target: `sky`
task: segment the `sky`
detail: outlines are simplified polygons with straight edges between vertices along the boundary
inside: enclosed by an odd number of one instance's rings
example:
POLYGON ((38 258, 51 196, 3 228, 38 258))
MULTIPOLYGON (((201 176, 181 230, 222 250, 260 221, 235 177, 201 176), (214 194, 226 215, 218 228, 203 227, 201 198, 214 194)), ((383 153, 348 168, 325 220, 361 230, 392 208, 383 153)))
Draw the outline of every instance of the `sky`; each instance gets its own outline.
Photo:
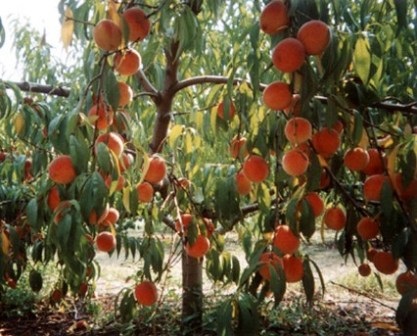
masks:
POLYGON ((17 18, 21 24, 29 22, 31 26, 38 31, 42 32, 46 31, 46 42, 56 48, 57 54, 63 49, 60 40, 60 27, 58 7, 59 0, 43 0, 39 1, 27 0, 0 0, 0 17, 5 28, 6 32, 6 40, 4 45, 0 49, 0 79, 19 81, 23 78, 16 66, 14 52, 11 48, 13 40, 11 26, 11 22, 17 18))

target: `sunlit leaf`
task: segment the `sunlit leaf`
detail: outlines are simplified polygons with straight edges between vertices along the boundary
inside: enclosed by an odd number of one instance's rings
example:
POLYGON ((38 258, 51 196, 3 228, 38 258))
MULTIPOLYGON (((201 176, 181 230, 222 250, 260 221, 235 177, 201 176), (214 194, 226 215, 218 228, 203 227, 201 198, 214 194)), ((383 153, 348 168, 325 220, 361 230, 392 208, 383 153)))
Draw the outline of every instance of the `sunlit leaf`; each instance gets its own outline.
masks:
POLYGON ((74 26, 73 13, 70 7, 67 7, 64 13, 63 20, 61 27, 61 40, 65 49, 71 44, 74 30, 74 26))
POLYGON ((354 53, 353 58, 354 63, 356 72, 362 81, 365 85, 368 81, 370 72, 371 64, 371 56, 369 43, 368 38, 362 35, 358 37, 355 45, 355 49, 354 53))

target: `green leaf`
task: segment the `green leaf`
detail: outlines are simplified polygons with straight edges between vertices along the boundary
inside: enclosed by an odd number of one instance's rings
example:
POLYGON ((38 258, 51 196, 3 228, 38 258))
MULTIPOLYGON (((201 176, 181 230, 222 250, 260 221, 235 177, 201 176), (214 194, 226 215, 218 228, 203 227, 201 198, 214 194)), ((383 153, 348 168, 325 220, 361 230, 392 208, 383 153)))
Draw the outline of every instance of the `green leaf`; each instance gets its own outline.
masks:
POLYGON ((407 29, 408 22, 407 21, 408 16, 407 11, 408 0, 394 0, 397 18, 397 35, 399 34, 402 29, 407 29))
POLYGON ((233 313, 235 309, 235 303, 233 299, 228 299, 228 300, 218 305, 216 313, 217 317, 216 321, 217 321, 216 325, 217 335, 222 336, 226 336, 233 335, 233 313))
POLYGON ((362 137, 363 131, 363 118, 361 114, 359 112, 355 111, 354 112, 354 125, 352 133, 352 140, 354 145, 357 145, 360 141, 362 137))
POLYGON ((29 274, 29 282, 30 286, 33 291, 38 292, 42 289, 43 285, 43 281, 42 276, 39 272, 35 270, 31 270, 31 271, 29 274))
POLYGON ((307 240, 311 238, 314 233, 316 229, 315 224, 315 217, 313 212, 309 204, 306 200, 301 200, 301 208, 300 229, 301 233, 307 238, 307 240))
POLYGON ((254 298, 251 294, 243 293, 239 296, 238 305, 238 324, 236 332, 237 335, 257 335, 259 326, 259 318, 257 310, 258 307, 254 298))
POLYGON ((410 239, 410 237, 411 233, 409 228, 404 228, 398 235, 393 238, 392 246, 391 250, 394 258, 398 259, 402 257, 410 239))
POLYGON ((311 269, 310 262, 309 258, 305 258, 303 262, 304 274, 302 280, 303 287, 305 292, 307 301, 311 303, 313 301, 315 290, 315 284, 313 274, 311 269))
POLYGON ((236 256, 232 256, 232 271, 231 280, 237 284, 239 280, 240 272, 240 265, 239 260, 236 256))
POLYGON ((111 172, 113 167, 112 162, 111 154, 109 150, 105 144, 101 142, 96 145, 97 157, 97 161, 98 165, 104 172, 109 173, 111 172))
POLYGON ((322 172, 322 168, 319 161, 317 156, 316 153, 311 153, 310 156, 310 164, 307 171, 306 176, 307 181, 306 186, 306 191, 311 191, 319 189, 320 185, 320 180, 322 172))
POLYGON ((286 290, 286 283, 285 274, 283 269, 280 265, 276 268, 271 265, 269 265, 269 269, 271 277, 269 282, 270 288, 272 291, 274 295, 275 305, 277 306, 282 300, 285 294, 286 290))
POLYGON ((41 229, 38 223, 38 203, 36 199, 35 198, 30 200, 26 208, 27 219, 29 223, 29 224, 35 232, 37 232, 41 229))
POLYGON ((119 99, 120 95, 118 81, 116 76, 114 72, 110 67, 106 73, 105 72, 104 83, 104 91, 106 99, 109 105, 112 107, 113 111, 117 111, 119 104, 119 99))
POLYGON ((353 57, 354 64, 356 72, 364 84, 368 83, 371 66, 371 56, 369 43, 368 38, 362 35, 358 37, 355 45, 355 49, 353 57))
POLYGON ((0 49, 3 46, 5 41, 6 35, 4 27, 2 23, 1 16, 0 18, 0 49))

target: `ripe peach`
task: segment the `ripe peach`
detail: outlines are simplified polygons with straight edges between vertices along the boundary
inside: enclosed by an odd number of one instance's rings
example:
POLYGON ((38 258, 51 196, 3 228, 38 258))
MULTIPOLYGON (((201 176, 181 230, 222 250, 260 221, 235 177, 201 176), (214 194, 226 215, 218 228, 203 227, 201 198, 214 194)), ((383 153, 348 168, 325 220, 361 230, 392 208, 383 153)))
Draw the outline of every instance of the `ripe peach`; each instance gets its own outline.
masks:
POLYGON ((370 275, 371 273, 371 268, 368 263, 363 263, 358 266, 358 272, 361 276, 366 277, 370 275))
POLYGON ((272 61, 275 68, 283 72, 294 72, 298 70, 303 65, 305 58, 305 50, 303 45, 297 38, 287 37, 278 43, 273 50, 272 55, 272 61))
POLYGON ((309 165, 309 159, 305 153, 297 148, 288 150, 283 156, 282 159, 282 168, 288 175, 293 176, 300 176, 306 172, 309 165))
POLYGON ((96 245, 98 250, 104 252, 111 252, 116 246, 116 240, 115 236, 110 232, 104 231, 98 234, 96 238, 96 245))
POLYGON ((118 83, 119 91, 119 107, 124 107, 130 103, 131 101, 132 103, 133 96, 133 92, 130 86, 124 82, 119 81, 118 83))
POLYGON ((103 19, 97 23, 97 24, 93 29, 93 38, 98 47, 106 51, 113 51, 119 48, 122 41, 122 33, 119 27, 112 21, 108 19, 103 19))
POLYGON ((310 206, 314 216, 317 217, 321 215, 324 211, 324 203, 321 197, 320 197, 318 193, 314 192, 308 192, 303 198, 307 201, 310 206))
POLYGON ((299 144, 305 142, 310 139, 311 139, 312 135, 312 126, 309 120, 301 117, 294 117, 289 119, 286 124, 284 129, 284 133, 288 141, 292 144, 299 144))
POLYGON ((347 168, 354 171, 361 171, 368 165, 369 161, 369 155, 367 151, 360 147, 354 147, 356 148, 351 148, 346 151, 344 157, 344 163, 347 168))
POLYGON ((357 227, 356 227, 358 235, 364 240, 369 240, 374 238, 378 235, 379 231, 379 223, 376 219, 366 216, 367 217, 362 217, 357 224, 357 227))
POLYGON ((137 193, 138 195, 138 199, 139 201, 144 203, 148 203, 152 201, 154 195, 154 191, 153 187, 149 182, 145 181, 136 186, 137 193))
POLYGON ((366 167, 362 170, 366 175, 370 175, 381 174, 384 172, 385 168, 384 159, 384 154, 381 158, 381 156, 377 148, 370 148, 367 150, 369 157, 369 161, 366 167))
POLYGON ((266 106, 271 109, 276 110, 282 110, 289 107, 292 101, 292 93, 288 84, 278 81, 276 81, 271 83, 264 89, 263 94, 263 101, 266 106))
POLYGON ((274 268, 277 272, 279 268, 283 268, 283 262, 282 260, 278 255, 273 252, 265 252, 263 253, 262 253, 259 259, 260 263, 260 267, 259 267, 258 271, 262 278, 268 281, 270 281, 271 277, 270 267, 274 268))
POLYGON ((345 212, 343 209, 337 206, 333 206, 325 210, 325 212, 323 216, 323 221, 326 226, 330 229, 337 231, 338 231, 344 228, 347 220, 345 212))
POLYGON ((392 274, 396 272, 399 266, 398 259, 395 259, 390 251, 377 251, 374 256, 373 258, 373 262, 376 269, 380 272, 387 275, 392 274))
POLYGON ((118 133, 114 132, 110 132, 108 133, 104 133, 98 136, 95 142, 96 149, 99 143, 104 143, 108 148, 110 150, 118 157, 120 157, 122 153, 124 148, 123 139, 118 133))
POLYGON ((68 184, 74 181, 77 175, 75 168, 73 164, 72 159, 69 155, 59 155, 52 160, 49 166, 48 171, 49 178, 56 183, 61 184, 68 184))
POLYGON ((114 113, 111 107, 103 101, 99 100, 98 102, 93 105, 90 109, 88 113, 88 115, 90 119, 94 124, 97 129, 101 130, 108 129, 106 128, 113 124, 114 113))
POLYGON ((251 182, 246 176, 242 170, 241 170, 237 172, 235 178, 237 193, 243 196, 250 194, 252 188, 252 184, 251 182))
POLYGON ((414 273, 408 270, 408 271, 403 272, 398 275, 395 282, 396 288, 399 294, 403 295, 407 293, 416 289, 417 289, 417 275, 414 273))
POLYGON ((110 207, 108 212, 106 216, 99 224, 106 226, 115 225, 118 220, 120 216, 120 214, 118 210, 116 208, 110 207))
POLYGON ((129 76, 135 74, 139 69, 141 65, 141 56, 136 50, 132 49, 128 49, 126 50, 117 52, 114 57, 114 67, 117 72, 121 75, 125 76, 129 76))
POLYGON ((158 183, 162 181, 166 175, 166 163, 164 159, 160 156, 158 155, 154 155, 150 158, 149 165, 149 166, 145 174, 145 178, 144 179, 149 182, 154 184, 158 183))
POLYGON ((56 186, 54 186, 49 190, 47 198, 47 203, 49 208, 52 212, 56 209, 60 202, 61 201, 58 187, 56 186))
POLYGON ((234 102, 228 99, 224 99, 224 100, 220 102, 217 106, 217 114, 220 119, 227 120, 232 120, 236 114, 236 108, 234 102), (226 112, 227 110, 227 114, 226 116, 226 112))
POLYGON ((307 54, 312 55, 319 55, 323 53, 329 43, 330 39, 330 32, 329 28, 325 22, 318 20, 310 20, 302 25, 298 31, 297 38, 303 45, 307 54))
POLYGON ((151 26, 150 20, 148 18, 145 12, 141 9, 137 7, 132 7, 124 11, 122 15, 129 29, 129 41, 133 42, 142 40, 149 34, 151 26))
POLYGON ((193 244, 187 243, 185 246, 185 250, 188 256, 195 258, 199 258, 204 256, 209 250, 210 248, 210 243, 209 239, 205 236, 201 234, 199 235, 198 235, 194 243, 193 244))
POLYGON ((269 173, 269 167, 265 159, 260 156, 252 154, 247 157, 243 164, 243 172, 250 181, 255 183, 259 183, 264 181, 268 177, 269 173))
POLYGON ((396 192, 401 200, 405 201, 409 201, 417 197, 417 179, 414 178, 410 180, 406 186, 404 184, 403 178, 403 174, 401 173, 394 173, 391 177, 392 184, 396 192))
POLYGON ((379 201, 381 196, 381 192, 384 184, 386 183, 390 184, 390 180, 388 176, 381 174, 378 174, 374 175, 368 176, 363 185, 363 192, 365 200, 370 201, 379 201))
POLYGON ((328 158, 332 156, 338 149, 341 143, 340 136, 336 130, 325 127, 316 132, 312 137, 312 143, 315 150, 320 155, 324 158, 328 158))
POLYGON ((290 283, 294 283, 300 281, 303 277, 304 273, 303 260, 295 255, 290 255, 288 254, 283 257, 283 264, 286 281, 286 282, 290 283))
POLYGON ((157 289, 154 283, 150 281, 146 280, 136 285, 134 291, 134 296, 137 302, 142 305, 146 306, 150 306, 156 303, 158 299, 158 294, 157 289))
POLYGON ((287 27, 289 23, 289 19, 286 5, 280 0, 273 0, 264 7, 261 13, 260 18, 260 29, 265 33, 271 35, 275 34, 287 27))
POLYGON ((186 232, 189 226, 193 219, 193 217, 192 215, 188 213, 185 213, 180 215, 181 219, 181 222, 179 219, 175 220, 175 228, 177 232, 186 232))
POLYGON ((298 249, 300 245, 300 239, 296 236, 288 225, 278 225, 275 230, 273 241, 273 245, 277 248, 284 254, 291 254, 295 253, 298 249))

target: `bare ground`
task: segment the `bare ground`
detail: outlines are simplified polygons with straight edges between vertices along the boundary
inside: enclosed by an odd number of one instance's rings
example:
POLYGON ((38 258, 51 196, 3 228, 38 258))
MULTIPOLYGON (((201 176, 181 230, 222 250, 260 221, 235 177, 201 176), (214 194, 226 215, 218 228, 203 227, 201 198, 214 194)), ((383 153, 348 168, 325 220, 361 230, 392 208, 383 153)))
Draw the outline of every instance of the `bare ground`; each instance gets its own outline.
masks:
MULTIPOLYGON (((268 326, 271 335, 354 335, 358 336, 373 335, 401 335, 395 323, 395 308, 398 303, 399 297, 392 293, 386 295, 368 291, 361 283, 364 279, 357 275, 356 267, 351 260, 345 261, 331 244, 318 241, 311 245, 303 247, 303 252, 308 254, 317 264, 321 270, 324 278, 326 290, 324 294, 313 308, 305 311, 305 319, 309 319, 309 315, 320 314, 322 319, 320 328, 323 333, 313 330, 309 333, 301 327, 297 332, 297 325, 306 325, 305 321, 286 321, 286 319, 295 319, 300 318, 299 311, 294 312, 291 307, 295 305, 300 309, 301 288, 299 284, 289 286, 283 302, 280 306, 284 313, 277 313, 277 318, 283 326, 276 329, 272 326, 268 326), (339 331, 329 331, 333 322, 341 319, 347 321, 339 331)), ((52 311, 46 307, 35 315, 8 321, 0 321, 0 336, 29 335, 117 335, 116 330, 108 326, 99 330, 91 328, 91 322, 88 316, 79 315, 75 307, 68 306, 60 311, 52 311), (89 322, 90 327, 77 329, 74 320, 85 320, 89 322)), ((134 284, 128 278, 134 275, 139 266, 135 260, 111 257, 104 253, 98 255, 97 259, 101 267, 101 276, 97 283, 95 301, 103 306, 102 314, 111 312, 113 299, 120 290, 134 284)), ((181 272, 181 266, 178 261, 171 269, 167 287, 180 294, 181 272)), ((237 244, 233 244, 233 252, 244 265, 245 259, 237 244)), ((209 295, 216 292, 207 280, 203 289, 209 295)), ((143 330, 139 335, 164 335, 160 332, 155 333, 150 330, 143 330)), ((317 292, 322 291, 318 282, 317 292)), ((232 237, 230 241, 236 241, 236 237, 232 237)), ((393 277, 387 280, 392 281, 393 277)))

